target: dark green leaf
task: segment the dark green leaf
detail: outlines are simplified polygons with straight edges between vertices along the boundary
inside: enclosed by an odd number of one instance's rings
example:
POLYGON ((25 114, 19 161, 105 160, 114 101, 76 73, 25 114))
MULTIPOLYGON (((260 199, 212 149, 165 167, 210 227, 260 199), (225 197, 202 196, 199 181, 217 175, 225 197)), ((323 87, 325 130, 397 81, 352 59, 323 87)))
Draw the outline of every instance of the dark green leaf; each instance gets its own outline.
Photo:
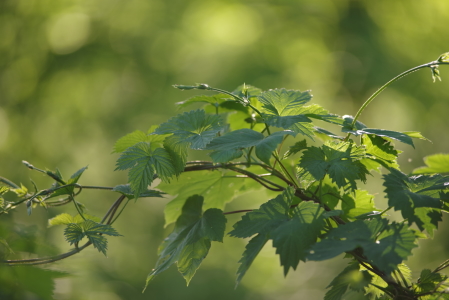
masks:
MULTIPOLYGON (((215 139, 208 145, 206 149, 211 150, 219 150, 215 152, 233 151, 254 146, 256 147, 256 156, 264 162, 269 164, 269 160, 273 151, 276 149, 277 145, 281 143, 284 135, 288 134, 293 135, 293 131, 282 131, 276 132, 266 137, 262 133, 249 129, 240 129, 228 133, 215 139)), ((231 158, 235 156, 229 156, 228 153, 223 153, 231 158)), ((220 155, 219 158, 221 158, 225 155, 220 155)), ((236 157, 238 155, 234 152, 236 157)))
POLYGON ((226 220, 221 210, 215 209, 209 209, 202 216, 201 209, 203 202, 203 197, 195 195, 187 199, 182 209, 182 213, 177 220, 174 230, 165 240, 161 246, 159 258, 155 267, 150 273, 147 278, 146 285, 157 275, 170 267, 173 263, 177 262, 178 269, 186 280, 188 284, 198 268, 202 261, 207 255, 211 245, 211 241, 221 241, 224 234, 226 220))
POLYGON ((267 234, 280 225, 290 219, 288 212, 293 199, 293 192, 291 189, 287 189, 275 198, 261 205, 259 209, 256 209, 244 215, 241 220, 233 225, 234 229, 229 234, 235 237, 246 238, 259 233, 262 234, 267 234))
MULTIPOLYGON (((118 192, 124 195, 129 199, 133 199, 134 198, 134 194, 129 184, 125 184, 123 185, 118 185, 113 188, 112 191, 118 192)), ((139 196, 139 198, 150 197, 163 197, 164 193, 159 191, 147 189, 146 191, 142 192, 139 196)))
POLYGON ((439 220, 441 222, 441 214, 439 210, 442 208, 442 203, 439 198, 439 191, 444 189, 447 185, 448 178, 440 175, 429 176, 427 175, 408 177, 400 171, 392 168, 390 171, 391 173, 383 176, 385 181, 383 185, 386 187, 385 192, 389 200, 389 206, 401 211, 403 217, 408 220, 409 224, 415 223, 421 231, 425 230, 433 237, 433 230, 437 228, 439 220))
POLYGON ((292 210, 292 218, 288 221, 281 224, 275 229, 271 233, 273 241, 273 246, 277 249, 276 253, 280 255, 281 266, 284 266, 284 275, 287 275, 290 267, 295 270, 300 260, 305 261, 310 247, 316 242, 319 235, 325 224, 323 215, 324 211, 319 205, 310 201, 298 203, 300 204, 292 210))
POLYGON ((343 296, 349 288, 353 290, 358 291, 362 290, 370 284, 372 277, 367 270, 360 270, 359 264, 353 263, 347 267, 339 274, 335 277, 329 285, 328 288, 331 287, 331 288, 326 294, 324 298, 326 300, 341 300, 343 296))
POLYGON ((162 148, 157 148, 153 151, 150 146, 150 144, 141 142, 123 152, 117 161, 117 166, 116 170, 123 170, 130 169, 128 175, 130 185, 134 193, 134 197, 137 199, 141 193, 147 192, 148 187, 154 179, 155 172, 164 181, 168 182, 171 176, 175 175, 176 171, 168 151, 162 148))
POLYGON ((311 147, 304 152, 299 165, 303 170, 297 175, 300 177, 310 174, 316 181, 322 180, 326 174, 340 187, 350 187, 352 190, 357 188, 355 180, 360 180, 365 181, 365 176, 368 172, 363 164, 357 161, 364 157, 364 150, 360 147, 348 142, 339 142, 327 141, 321 148, 311 147))
POLYGON ((178 141, 182 141, 187 144, 189 144, 192 149, 204 149, 209 142, 216 137, 216 135, 222 128, 220 117, 216 115, 206 115, 205 110, 196 110, 194 111, 186 112, 170 119, 169 121, 160 125, 155 132, 157 134, 166 134, 173 133, 176 137, 178 141))
POLYGON ((268 240, 269 239, 267 234, 258 234, 250 240, 246 247, 242 257, 239 261, 240 265, 237 272, 236 286, 238 285, 248 269, 251 265, 254 260, 268 240))

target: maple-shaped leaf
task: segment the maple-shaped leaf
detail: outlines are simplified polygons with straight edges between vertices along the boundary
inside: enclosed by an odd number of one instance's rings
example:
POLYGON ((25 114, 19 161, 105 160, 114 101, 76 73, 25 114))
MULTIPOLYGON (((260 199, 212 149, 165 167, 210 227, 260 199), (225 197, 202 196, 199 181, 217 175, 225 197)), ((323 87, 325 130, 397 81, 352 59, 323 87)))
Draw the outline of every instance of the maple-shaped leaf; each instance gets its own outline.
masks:
POLYGON ((211 246, 211 241, 222 241, 224 235, 226 220, 221 210, 212 208, 202 213, 203 196, 195 195, 188 198, 182 209, 182 213, 177 220, 173 232, 165 239, 160 248, 159 258, 154 269, 149 274, 146 281, 146 285, 157 275, 169 268, 172 264, 177 263, 178 269, 186 280, 188 284, 205 257, 206 257, 211 246))
POLYGON ((147 190, 149 185, 153 182, 155 173, 164 181, 169 181, 172 176, 177 174, 175 167, 171 159, 169 152, 163 148, 157 148, 152 151, 150 144, 145 142, 141 142, 123 152, 117 161, 116 166, 116 170, 125 170, 130 169, 128 175, 128 180, 133 191, 136 199, 140 196, 139 195, 147 190))
POLYGON ((443 292, 447 288, 449 284, 447 275, 441 274, 437 272, 433 272, 427 269, 422 270, 418 282, 417 280, 416 288, 418 293, 426 293, 435 291, 436 292, 443 292))
POLYGON ((238 281, 241 279, 256 255, 268 238, 273 240, 273 246, 277 249, 276 253, 280 255, 281 264, 284 268, 285 276, 290 268, 296 269, 300 260, 305 261, 309 249, 316 241, 325 224, 324 210, 318 204, 311 202, 300 202, 297 207, 290 209, 294 196, 294 188, 288 188, 281 194, 264 204, 258 209, 252 211, 243 216, 241 220, 234 225, 234 229, 229 234, 235 237, 245 238, 257 234, 256 238, 253 238, 248 245, 241 261, 242 266, 239 269, 238 281))
POLYGON ((281 266, 284 266, 284 275, 287 275, 290 267, 295 270, 300 260, 305 261, 310 247, 316 242, 319 235, 325 224, 323 215, 324 211, 319 205, 310 201, 298 203, 300 204, 292 210, 291 217, 288 221, 281 224, 270 233, 273 240, 273 246, 277 249, 276 253, 280 255, 281 266))
POLYGON ((301 170, 298 175, 299 177, 311 175, 316 181, 322 180, 326 174, 340 187, 348 187, 355 190, 357 188, 355 180, 360 180, 365 181, 366 177, 364 176, 369 173, 366 168, 359 160, 365 156, 364 149, 350 142, 342 142, 328 141, 321 147, 311 147, 304 151, 299 164, 301 170))
POLYGON ((155 130, 155 134, 168 134, 172 133, 176 138, 176 141, 188 144, 193 149, 204 149, 209 142, 216 137, 217 133, 222 129, 221 120, 219 116, 215 115, 207 115, 204 110, 196 110, 192 111, 177 115, 166 122, 162 124, 155 130))
POLYGON ((233 199, 241 188, 248 182, 245 179, 227 176, 219 171, 209 171, 186 172, 181 174, 176 181, 169 183, 161 183, 156 187, 169 195, 177 196, 167 204, 165 208, 165 215, 166 225, 175 221, 181 215, 181 208, 189 196, 196 194, 204 197, 204 209, 213 208, 223 209, 225 204, 233 199))
POLYGON ((413 170, 413 174, 426 174, 445 173, 449 173, 449 154, 445 154, 441 153, 440 154, 436 154, 424 157, 424 162, 426 165, 426 167, 421 167, 413 170))
POLYGON ((391 168, 389 174, 383 176, 386 196, 389 199, 388 204, 396 210, 400 210, 404 218, 407 219, 409 224, 415 223, 421 231, 426 230, 433 237, 433 230, 437 229, 438 223, 441 219, 441 214, 442 202, 439 197, 439 192, 449 187, 449 177, 440 175, 432 175, 434 176, 425 175, 408 177, 403 173, 395 169, 391 168))
POLYGON ((225 151, 233 151, 255 146, 256 150, 256 155, 259 159, 268 164, 273 151, 276 149, 277 145, 281 143, 283 139, 283 136, 288 134, 292 135, 294 133, 290 130, 275 132, 270 135, 265 137, 262 133, 249 129, 240 129, 228 133, 222 136, 216 138, 210 142, 206 149, 209 150, 216 150, 216 154, 225 151))
MULTIPOLYGON (((397 156, 403 151, 395 150, 393 145, 387 140, 379 136, 373 135, 362 135, 362 143, 365 147, 365 151, 367 156, 364 160, 369 160, 374 163, 373 167, 377 168, 381 166, 388 168, 392 168, 399 169, 399 165, 397 163, 397 156)), ((364 161, 361 162, 366 165, 364 161)))
POLYGON ((301 110, 304 105, 311 100, 312 96, 309 91, 303 92, 293 90, 279 89, 275 89, 264 92, 258 96, 258 100, 263 104, 262 116, 267 124, 273 126, 291 130, 295 132, 308 136, 312 138, 314 134, 312 121, 305 115, 301 113, 301 110))
POLYGON ((388 220, 375 218, 371 220, 359 220, 341 225, 329 231, 326 238, 317 243, 311 248, 310 253, 307 257, 308 260, 320 261, 329 259, 348 251, 351 251, 358 247, 366 246, 375 243, 379 234, 386 229, 388 220))
POLYGON ((72 245, 77 243, 85 237, 87 237, 94 247, 105 255, 106 255, 107 245, 107 239, 102 235, 117 236, 121 236, 114 228, 109 225, 98 223, 89 219, 79 223, 69 223, 64 231, 65 236, 67 241, 72 245))
POLYGON ((302 140, 295 143, 294 145, 290 146, 289 150, 286 151, 283 157, 283 159, 289 158, 288 157, 306 149, 307 149, 307 144, 306 140, 302 140))
POLYGON ((370 220, 358 220, 338 227, 330 230, 326 238, 313 245, 307 258, 310 260, 316 260, 320 261, 332 258, 344 252, 351 251, 359 247, 363 249, 363 252, 370 262, 383 271, 388 274, 397 269, 399 264, 406 259, 410 255, 413 248, 417 247, 416 242, 417 236, 414 231, 410 230, 406 224, 400 224, 396 223, 388 224, 387 220, 378 218, 374 218, 370 220))

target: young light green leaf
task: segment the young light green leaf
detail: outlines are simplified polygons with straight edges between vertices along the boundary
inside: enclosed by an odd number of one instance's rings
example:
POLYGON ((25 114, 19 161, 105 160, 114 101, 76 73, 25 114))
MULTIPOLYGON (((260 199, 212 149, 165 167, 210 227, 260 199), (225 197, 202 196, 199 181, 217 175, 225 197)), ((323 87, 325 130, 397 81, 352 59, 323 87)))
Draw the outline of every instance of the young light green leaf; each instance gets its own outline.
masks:
POLYGON ((149 274, 147 278, 146 285, 158 274, 169 268, 173 263, 177 262, 178 269, 186 280, 188 284, 198 268, 202 261, 207 255, 211 245, 211 241, 221 241, 224 234, 226 220, 221 210, 215 209, 211 209, 202 214, 201 209, 203 202, 203 197, 196 195, 188 198, 182 208, 182 213, 177 220, 174 230, 165 240, 161 246, 160 255, 155 267, 149 274))
POLYGON ((441 153, 440 154, 436 154, 424 157, 424 163, 425 163, 427 167, 421 167, 413 170, 413 174, 427 174, 444 173, 448 173, 449 171, 449 154, 445 154, 441 153))
POLYGON ((436 291, 440 292, 447 288, 448 282, 447 283, 448 277, 448 276, 443 274, 432 272, 432 271, 428 269, 424 269, 421 273, 418 282, 416 286, 418 294, 419 293, 426 293, 434 291, 436 291))
POLYGON ((124 151, 128 148, 135 145, 136 144, 142 142, 149 142, 150 140, 149 136, 145 133, 139 130, 137 130, 133 132, 126 135, 118 140, 115 144, 113 148, 113 153, 120 153, 124 151))
POLYGON ((242 178, 228 177, 218 171, 199 171, 195 172, 191 172, 183 173, 179 176, 178 180, 169 184, 163 183, 159 184, 157 188, 168 194, 175 196, 177 196, 167 204, 165 208, 165 215, 166 225, 167 225, 175 221, 181 215, 181 209, 188 197, 195 194, 204 196, 205 198, 204 209, 213 208, 218 208, 223 209, 225 204, 233 199, 241 187, 242 188, 245 184, 246 180, 242 180, 242 178))
POLYGON ((389 141, 385 139, 380 136, 372 135, 362 135, 362 143, 365 147, 365 151, 367 155, 366 159, 371 161, 375 163, 376 168, 381 165, 387 168, 392 168, 399 169, 399 165, 397 163, 397 157, 402 151, 394 149, 393 145, 389 141))
POLYGON ((387 130, 381 129, 365 128, 356 132, 359 134, 373 134, 377 136, 385 137, 397 140, 406 144, 410 145, 414 147, 413 141, 411 137, 405 133, 387 130))
POLYGON ((155 134, 174 134, 179 142, 187 143, 192 149, 204 149, 209 142, 216 137, 216 135, 222 128, 220 116, 214 115, 206 115, 205 110, 193 110, 195 111, 186 112, 170 119, 170 120, 162 124, 156 129, 155 134))
POLYGON ((383 176, 386 196, 389 200, 388 203, 396 210, 400 210, 404 218, 407 219, 409 224, 415 223, 421 231, 426 230, 433 237, 433 230, 437 228, 439 220, 441 222, 441 212, 439 211, 442 207, 442 202, 440 201, 438 193, 447 187, 448 178, 440 175, 428 176, 428 175, 408 177, 398 170, 391 168, 390 171, 392 173, 383 176))
POLYGON ((346 217, 354 219, 361 215, 372 212, 376 210, 373 199, 375 199, 373 195, 368 194, 368 192, 363 190, 357 190, 353 193, 347 193, 343 195, 341 208, 344 212, 346 217))
POLYGON ((340 187, 348 187, 354 190, 357 188, 355 180, 366 180, 365 176, 368 172, 363 164, 358 161, 365 156, 363 148, 359 147, 354 144, 347 142, 341 142, 327 141, 321 148, 314 147, 310 147, 304 152, 299 164, 302 169, 298 175, 299 177, 311 175, 317 181, 322 180, 326 174, 340 187))
POLYGON ((443 53, 442 56, 441 54, 437 60, 439 62, 449 62, 449 52, 445 52, 447 53, 443 53))

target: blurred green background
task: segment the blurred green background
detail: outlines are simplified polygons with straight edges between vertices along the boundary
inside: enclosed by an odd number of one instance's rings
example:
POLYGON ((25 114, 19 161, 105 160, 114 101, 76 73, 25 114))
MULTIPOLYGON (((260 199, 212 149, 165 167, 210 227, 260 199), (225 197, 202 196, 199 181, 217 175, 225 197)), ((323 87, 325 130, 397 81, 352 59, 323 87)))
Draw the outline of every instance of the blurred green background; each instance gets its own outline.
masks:
MULTIPOLYGON (((30 177, 43 189, 52 184, 49 179, 24 167, 20 160, 26 160, 40 168, 59 169, 67 177, 83 166, 90 166, 81 180, 81 184, 113 186, 126 182, 126 172, 113 172, 117 155, 111 154, 113 144, 118 138, 137 129, 145 131, 152 125, 159 124, 177 113, 175 104, 199 92, 173 90, 172 84, 207 83, 212 86, 230 90, 245 82, 263 89, 282 88, 312 90, 315 101, 334 113, 354 115, 363 101, 381 85, 402 71, 436 59, 449 49, 448 36, 449 0, 416 1, 244 0, 169 0, 1 0, 0 9, 0 175, 32 188, 30 177)), ((223 245, 216 242, 188 288, 174 267, 154 280, 145 293, 141 293, 146 276, 156 262, 157 247, 169 230, 163 228, 163 208, 168 199, 148 198, 129 205, 115 227, 125 237, 109 238, 108 259, 92 247, 73 257, 46 267, 51 270, 0 267, 0 299, 49 299, 54 284, 54 299, 81 300, 170 299, 322 299, 327 285, 346 263, 340 257, 330 262, 301 264, 284 279, 274 248, 269 245, 256 260, 239 287, 234 290, 235 273, 245 244, 228 237, 223 245)), ((441 67, 442 82, 432 83, 430 70, 417 72, 394 84, 370 105, 360 120, 370 127, 401 131, 416 130, 434 142, 416 141, 416 149, 400 144, 402 171, 408 172, 422 165, 422 157, 437 152, 448 152, 449 69, 441 67)), ((7 239, 15 253, 12 257, 33 257, 61 253, 71 249, 62 237, 62 228, 46 229, 48 218, 65 211, 73 213, 73 208, 37 209, 28 217, 24 206, 0 219, 0 237, 7 239)), ((448 226, 443 222, 434 240, 423 241, 408 264, 412 267, 433 268, 449 255, 448 226)), ((102 215, 117 196, 113 193, 85 191, 82 199, 91 214, 102 215)), ((257 207, 266 197, 260 193, 254 196, 244 195, 231 205, 237 209, 257 207)), ((368 187, 382 208, 384 201, 378 175, 368 187)), ((233 224, 241 216, 231 216, 227 224, 233 224)), ((414 268, 415 279, 420 269, 414 268)))

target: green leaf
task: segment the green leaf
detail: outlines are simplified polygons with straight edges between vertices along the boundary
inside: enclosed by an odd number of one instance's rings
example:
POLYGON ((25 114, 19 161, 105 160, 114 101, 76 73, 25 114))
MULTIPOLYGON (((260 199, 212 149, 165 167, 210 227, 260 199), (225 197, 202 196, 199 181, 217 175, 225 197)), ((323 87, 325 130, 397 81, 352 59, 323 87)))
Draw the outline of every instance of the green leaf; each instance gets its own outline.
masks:
POLYGON ((397 269, 399 264, 400 264, 410 255, 413 248, 417 247, 416 241, 416 236, 413 231, 408 228, 406 224, 391 223, 388 227, 388 229, 381 233, 377 242, 371 245, 363 246, 364 252, 368 259, 381 270, 388 274, 397 269))
POLYGON ((246 238, 256 234, 267 234, 278 227, 281 224, 289 220, 290 218, 288 214, 290 206, 293 201, 293 191, 290 189, 286 189, 283 193, 261 205, 259 209, 256 209, 244 215, 241 220, 233 225, 234 229, 228 234, 232 236, 242 238, 246 238))
POLYGON ((305 261, 310 247, 316 242, 319 235, 325 224, 323 215, 324 211, 319 205, 310 201, 302 202, 296 207, 293 210, 291 219, 281 224, 271 232, 271 234, 273 241, 273 246, 277 249, 276 253, 280 255, 281 266, 284 266, 284 275, 287 275, 290 267, 295 270, 300 260, 305 261))
POLYGON ((184 108, 194 103, 205 103, 213 105, 215 107, 219 107, 221 103, 231 98, 229 95, 225 94, 217 94, 212 96, 208 95, 203 95, 195 96, 183 101, 175 103, 177 104, 179 108, 184 108))
POLYGON ((433 237, 433 230, 437 229, 438 223, 441 219, 441 213, 442 203, 439 198, 439 192, 447 187, 448 178, 440 175, 429 176, 427 175, 408 177, 400 171, 392 168, 390 171, 391 173, 383 176, 386 196, 389 199, 388 204, 396 210, 400 210, 404 218, 407 219, 409 224, 415 223, 421 231, 426 230, 433 237))
POLYGON ((279 89, 274 89, 263 93, 257 98, 263 105, 262 114, 265 122, 269 125, 286 129, 308 136, 312 138, 314 134, 313 131, 313 125, 310 119, 301 112, 308 112, 302 109, 302 106, 311 100, 312 96, 309 91, 303 92, 293 90, 279 89))
POLYGON ((377 136, 385 137, 397 140, 406 144, 410 145, 414 147, 413 141, 411 137, 405 133, 387 130, 381 129, 365 128, 361 130, 357 130, 357 134, 373 134, 377 136))
POLYGON ((437 60, 439 62, 444 62, 448 63, 449 61, 449 52, 445 52, 447 53, 443 53, 442 56, 441 54, 437 60))
POLYGON ((204 149, 209 142, 216 137, 217 133, 222 129, 221 120, 219 116, 215 115, 206 115, 205 110, 193 110, 195 111, 186 112, 170 119, 170 120, 162 124, 156 129, 155 134, 168 134, 173 133, 176 137, 177 141, 181 141, 189 145, 193 149, 204 149))
MULTIPOLYGON (((129 200, 134 198, 134 194, 129 184, 122 184, 124 185, 119 185, 115 186, 112 190, 126 196, 129 200)), ((142 192, 139 196, 139 198, 150 197, 163 197, 164 193, 159 191, 147 189, 146 191, 142 192)))
POLYGON ((174 136, 170 136, 164 140, 163 146, 169 155, 173 164, 175 175, 178 176, 183 172, 187 161, 188 151, 188 144, 178 140, 178 137, 174 136))
POLYGON ((393 223, 388 225, 386 219, 374 219, 370 220, 358 220, 338 227, 333 229, 328 233, 327 237, 312 247, 310 253, 307 258, 310 260, 326 260, 345 252, 351 251, 358 247, 362 248, 366 257, 372 263, 385 273, 389 274, 398 268, 398 265, 410 255, 413 248, 417 247, 415 242, 417 237, 414 232, 408 228, 406 224, 393 223))
POLYGON ((379 166, 381 165, 387 168, 392 168, 399 169, 399 165, 397 163, 397 157, 402 151, 394 149, 393 145, 387 140, 379 136, 373 135, 362 135, 362 143, 365 147, 365 151, 367 156, 369 160, 375 162, 375 166, 379 166))
POLYGON ((428 269, 424 269, 421 273, 417 285, 417 292, 420 293, 425 293, 435 291, 440 291, 445 289, 445 285, 447 285, 447 282, 448 276, 443 274, 437 273, 435 273, 428 269))
POLYGON ((280 255, 281 266, 284 266, 284 274, 286 275, 291 267, 295 270, 300 260, 305 261, 309 249, 316 241, 318 236, 325 225, 323 216, 324 210, 318 204, 311 202, 302 202, 296 207, 290 211, 290 207, 294 197, 294 188, 288 188, 281 194, 266 203, 262 204, 260 208, 248 213, 244 215, 240 221, 234 224, 234 228, 229 234, 235 237, 245 238, 253 235, 258 234, 258 238, 254 240, 255 245, 248 246, 242 259, 245 264, 240 273, 244 274, 262 245, 263 235, 273 239, 273 246, 277 249, 276 253, 280 255))
POLYGON ((183 173, 179 176, 178 180, 169 184, 163 183, 159 184, 157 188, 167 193, 176 197, 167 204, 165 208, 165 215, 166 225, 167 225, 175 221, 181 215, 181 209, 188 197, 194 194, 204 196, 204 209, 213 208, 223 209, 225 204, 233 199, 241 188, 244 186, 245 182, 242 178, 228 177, 218 171, 197 171, 195 172, 191 172, 183 173))
POLYGON ((203 202, 203 197, 196 195, 188 198, 182 208, 182 213, 177 220, 174 230, 165 240, 161 246, 159 258, 154 269, 149 274, 146 281, 146 285, 158 274, 169 268, 173 263, 177 262, 178 269, 186 280, 188 285, 202 261, 207 255, 211 245, 211 241, 222 241, 224 233, 226 220, 221 210, 217 209, 209 209, 202 215, 201 210, 203 202))
POLYGON ((444 173, 448 173, 449 171, 449 154, 445 154, 439 153, 441 154, 436 154, 424 157, 424 163, 425 163, 427 167, 421 167, 413 170, 413 174, 425 174, 444 173))
MULTIPOLYGON (((74 191, 75 187, 76 186, 67 186, 67 187, 60 189, 56 190, 55 192, 51 194, 51 198, 63 195, 72 195, 74 191)), ((76 184, 82 175, 83 173, 88 167, 87 166, 80 169, 73 174, 71 176, 67 182, 65 183, 68 185, 72 184, 76 184)), ((57 183, 56 182, 57 186, 58 186, 62 185, 58 182, 57 183)), ((59 177, 62 179, 62 176, 59 177)))
POLYGON ((354 190, 357 186, 355 180, 366 180, 365 176, 368 172, 363 164, 357 161, 364 157, 364 152, 363 148, 359 147, 352 143, 348 142, 341 142, 327 141, 321 148, 311 147, 304 151, 301 159, 299 165, 302 169, 298 176, 300 177, 310 175, 317 181, 322 180, 326 174, 340 187, 350 188, 354 190))
POLYGON ((153 182, 155 173, 165 182, 169 182, 171 176, 176 174, 175 166, 173 165, 169 152, 163 148, 158 148, 152 151, 149 143, 141 142, 123 152, 117 161, 116 166, 116 170, 124 170, 129 169, 128 178, 130 185, 134 193, 134 197, 137 199, 141 193, 147 191, 149 185, 153 182))
POLYGON ((310 260, 319 261, 330 259, 345 252, 353 250, 358 247, 368 247, 375 243, 378 235, 387 227, 388 220, 374 218, 371 220, 359 220, 341 225, 336 228, 331 229, 325 238, 311 247, 310 253, 306 258, 310 260))
POLYGON ((113 153, 120 153, 124 151, 128 148, 133 146, 138 143, 143 142, 150 142, 150 137, 145 133, 139 130, 137 130, 133 132, 126 135, 118 140, 115 144, 113 148, 113 153))
POLYGON ((94 247, 105 255, 106 255, 107 245, 107 240, 103 235, 116 236, 120 236, 116 230, 109 225, 101 224, 88 219, 80 223, 69 223, 64 231, 65 236, 67 241, 71 244, 76 244, 80 241, 85 237, 87 237, 94 247))
MULTIPOLYGON (((79 224, 84 222, 84 219, 78 214, 74 216, 74 217, 67 213, 62 213, 48 220, 48 227, 54 226, 57 225, 67 225, 71 223, 79 224)), ((95 216, 87 214, 83 214, 84 217, 95 222, 99 222, 102 220, 101 219, 95 216)))
POLYGON ((293 146, 290 146, 289 150, 285 153, 283 159, 285 159, 292 155, 293 155, 303 150, 307 149, 307 144, 306 140, 296 142, 293 146))
POLYGON ((246 246, 242 257, 239 261, 240 265, 237 272, 236 286, 238 285, 256 257, 265 245, 269 238, 267 234, 258 234, 252 238, 246 246))
POLYGON ((217 150, 214 155, 219 158, 228 157, 236 157, 238 154, 234 152, 230 153, 228 152, 221 154, 219 154, 225 151, 234 151, 255 146, 256 148, 256 156, 268 165, 272 152, 276 149, 277 145, 281 143, 284 135, 288 134, 293 135, 293 131, 282 131, 276 132, 266 137, 262 133, 249 129, 240 129, 228 133, 222 136, 216 138, 207 146, 206 150, 217 150))
POLYGON ((344 212, 346 217, 354 219, 358 216, 372 212, 376 210, 373 199, 375 199, 373 195, 368 194, 368 192, 363 190, 357 190, 353 193, 347 193, 343 195, 342 204, 342 209, 344 212))

